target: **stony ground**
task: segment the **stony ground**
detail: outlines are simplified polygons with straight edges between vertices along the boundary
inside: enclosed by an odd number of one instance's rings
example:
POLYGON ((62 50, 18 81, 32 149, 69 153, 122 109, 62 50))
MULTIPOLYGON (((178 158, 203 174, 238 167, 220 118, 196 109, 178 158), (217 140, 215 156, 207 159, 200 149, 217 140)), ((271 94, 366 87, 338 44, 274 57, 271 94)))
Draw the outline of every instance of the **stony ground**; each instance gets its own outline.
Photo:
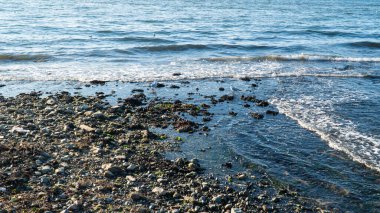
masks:
MULTIPOLYGON (((185 119, 180 115, 201 116, 206 123, 213 117, 207 110, 210 106, 206 104, 198 106, 177 101, 168 102, 149 100, 142 93, 120 100, 118 105, 112 106, 104 101, 105 96, 101 93, 93 97, 73 96, 68 93, 61 93, 44 97, 37 93, 19 95, 13 98, 0 97, 0 212, 177 212, 318 212, 319 208, 302 201, 297 193, 282 187, 275 187, 269 179, 255 179, 242 172, 231 178, 244 181, 243 187, 235 188, 224 184, 214 177, 200 174, 204 172, 196 159, 178 159, 171 161, 163 157, 164 150, 175 148, 179 139, 166 135, 159 135, 149 130, 153 127, 164 128, 173 128, 180 132, 210 131, 206 126, 185 119)), ((267 103, 247 97, 242 98, 265 106, 267 103)), ((227 100, 233 97, 225 96, 217 101, 227 100)), ((260 115, 252 114, 253 119, 260 119, 260 115)))

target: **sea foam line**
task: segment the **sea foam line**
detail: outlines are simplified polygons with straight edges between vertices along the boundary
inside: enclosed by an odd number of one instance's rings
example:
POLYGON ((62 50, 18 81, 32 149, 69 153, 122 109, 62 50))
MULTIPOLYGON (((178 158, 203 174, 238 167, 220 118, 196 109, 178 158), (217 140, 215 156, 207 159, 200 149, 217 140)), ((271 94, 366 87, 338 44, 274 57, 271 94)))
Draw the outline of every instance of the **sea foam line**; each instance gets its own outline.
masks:
MULTIPOLYGON (((375 158, 371 155, 368 162, 363 157, 356 154, 351 150, 353 149, 357 151, 367 152, 369 150, 357 150, 358 148, 363 147, 369 148, 367 145, 370 143, 380 145, 380 141, 372 137, 368 136, 356 131, 353 127, 341 127, 345 125, 338 123, 334 122, 332 118, 326 115, 326 113, 320 113, 314 116, 318 120, 305 121, 309 119, 301 119, 306 115, 310 115, 309 111, 304 112, 301 116, 297 116, 297 112, 293 110, 288 109, 287 105, 280 101, 276 100, 272 100, 279 110, 279 112, 294 120, 302 127, 316 133, 322 140, 327 142, 328 146, 336 150, 343 152, 349 156, 353 160, 362 164, 375 171, 380 172, 380 167, 379 163, 376 163, 377 159, 372 159, 375 158), (339 126, 339 128, 334 128, 334 130, 337 130, 340 135, 335 137, 323 130, 317 126, 313 125, 312 123, 316 124, 323 123, 329 125, 333 127, 339 126), (351 142, 353 147, 344 146, 347 142, 351 142), (343 141, 341 137, 346 137, 348 141, 343 141)), ((373 155, 379 154, 379 150, 377 150, 374 146, 370 146, 371 150, 373 155)), ((295 104, 288 103, 293 106, 295 104)))
POLYGON ((202 60, 212 62, 231 62, 236 61, 234 62, 243 61, 320 61, 322 62, 327 61, 356 62, 380 62, 380 57, 372 57, 374 58, 366 57, 344 57, 334 56, 312 55, 302 54, 299 54, 295 55, 270 55, 264 56, 242 57, 227 57, 205 58, 200 59, 202 60))

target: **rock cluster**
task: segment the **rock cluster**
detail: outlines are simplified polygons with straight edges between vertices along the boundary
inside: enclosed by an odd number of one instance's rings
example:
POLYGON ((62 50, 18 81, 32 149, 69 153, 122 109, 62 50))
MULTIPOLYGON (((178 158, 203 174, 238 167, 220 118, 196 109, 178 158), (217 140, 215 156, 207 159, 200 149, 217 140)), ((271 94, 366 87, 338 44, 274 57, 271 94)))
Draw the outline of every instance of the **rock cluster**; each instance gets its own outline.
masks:
MULTIPOLYGON (((224 185, 215 178, 200 174, 202 169, 198 160, 179 159, 172 161, 163 157, 162 152, 172 147, 172 143, 162 143, 162 139, 169 140, 170 138, 157 135, 151 131, 151 127, 166 128, 170 126, 180 132, 202 131, 198 124, 179 116, 184 113, 193 116, 203 116, 209 119, 211 115, 207 110, 208 106, 198 106, 177 101, 171 102, 148 102, 144 94, 136 94, 123 100, 117 106, 112 106, 103 100, 103 95, 92 97, 74 96, 64 92, 43 98, 39 93, 21 94, 13 98, 0 97, 0 206, 1 212, 100 212, 227 212, 287 212, 315 210, 315 208, 307 209, 296 194, 286 189, 268 195, 266 191, 275 190, 261 180, 246 181, 243 189, 235 189, 224 185)), ((250 179, 246 174, 237 174, 236 180, 250 179)), ((104 82, 92 82, 100 85, 104 82)), ((230 168, 230 163, 224 166, 230 168)))

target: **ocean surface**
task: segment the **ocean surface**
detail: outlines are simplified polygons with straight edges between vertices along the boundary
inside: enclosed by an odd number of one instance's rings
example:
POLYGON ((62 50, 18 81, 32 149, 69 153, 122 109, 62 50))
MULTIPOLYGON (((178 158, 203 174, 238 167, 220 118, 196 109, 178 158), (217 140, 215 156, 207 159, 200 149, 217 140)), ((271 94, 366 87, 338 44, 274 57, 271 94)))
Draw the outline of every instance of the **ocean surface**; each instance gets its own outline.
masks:
POLYGON ((307 192, 307 196, 334 203, 333 207, 341 208, 347 211, 380 211, 380 18, 380 0, 328 0, 310 1, 306 0, 166 1, 149 0, 145 1, 111 0, 65 1, 32 0, 22 1, 0 1, 0 82, 6 87, 0 87, 0 92, 6 96, 17 92, 49 87, 53 90, 65 89, 67 84, 79 84, 93 80, 140 82, 194 79, 200 89, 207 88, 215 92, 222 83, 216 83, 215 79, 231 79, 222 85, 227 88, 231 85, 269 100, 280 113, 279 120, 274 119, 261 126, 243 116, 236 120, 221 116, 217 120, 215 131, 229 134, 221 139, 216 133, 213 140, 236 155, 260 165, 274 175, 279 176, 307 192), (232 80, 245 76, 262 79, 257 90, 251 90, 244 82, 232 80))

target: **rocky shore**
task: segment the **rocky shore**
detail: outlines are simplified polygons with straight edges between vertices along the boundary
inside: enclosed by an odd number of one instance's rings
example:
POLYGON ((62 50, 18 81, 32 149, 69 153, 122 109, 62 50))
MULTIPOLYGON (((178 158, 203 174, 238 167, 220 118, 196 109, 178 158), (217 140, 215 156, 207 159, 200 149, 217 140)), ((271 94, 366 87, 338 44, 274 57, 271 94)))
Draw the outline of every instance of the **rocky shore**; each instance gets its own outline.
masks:
MULTIPOLYGON (((65 92, 47 96, 35 92, 6 98, 0 96, 0 212, 179 212, 315 212, 322 211, 313 204, 305 202, 297 193, 285 187, 277 186, 268 178, 256 178, 243 172, 222 180, 207 174, 197 159, 184 159, 168 160, 164 156, 165 151, 176 148, 181 138, 168 135, 155 133, 152 129, 159 128, 172 128, 179 132, 192 133, 210 131, 206 124, 213 116, 208 110, 214 104, 235 98, 228 95, 217 98, 211 97, 209 104, 196 105, 187 103, 180 100, 169 101, 150 99, 141 93, 119 100, 117 105, 110 105, 105 99, 106 95, 99 93, 95 96, 86 97, 65 92), (187 116, 202 118, 203 124, 186 119, 187 116), (233 187, 229 182, 240 182, 240 187, 233 187)), ((242 100, 261 106, 267 106, 268 102, 243 95, 242 100)), ((252 119, 262 119, 263 114, 251 113, 252 119)), ((273 110, 267 114, 277 114, 273 110)), ((232 116, 235 112, 225 112, 232 116)), ((227 162, 224 167, 232 167, 227 162)))

